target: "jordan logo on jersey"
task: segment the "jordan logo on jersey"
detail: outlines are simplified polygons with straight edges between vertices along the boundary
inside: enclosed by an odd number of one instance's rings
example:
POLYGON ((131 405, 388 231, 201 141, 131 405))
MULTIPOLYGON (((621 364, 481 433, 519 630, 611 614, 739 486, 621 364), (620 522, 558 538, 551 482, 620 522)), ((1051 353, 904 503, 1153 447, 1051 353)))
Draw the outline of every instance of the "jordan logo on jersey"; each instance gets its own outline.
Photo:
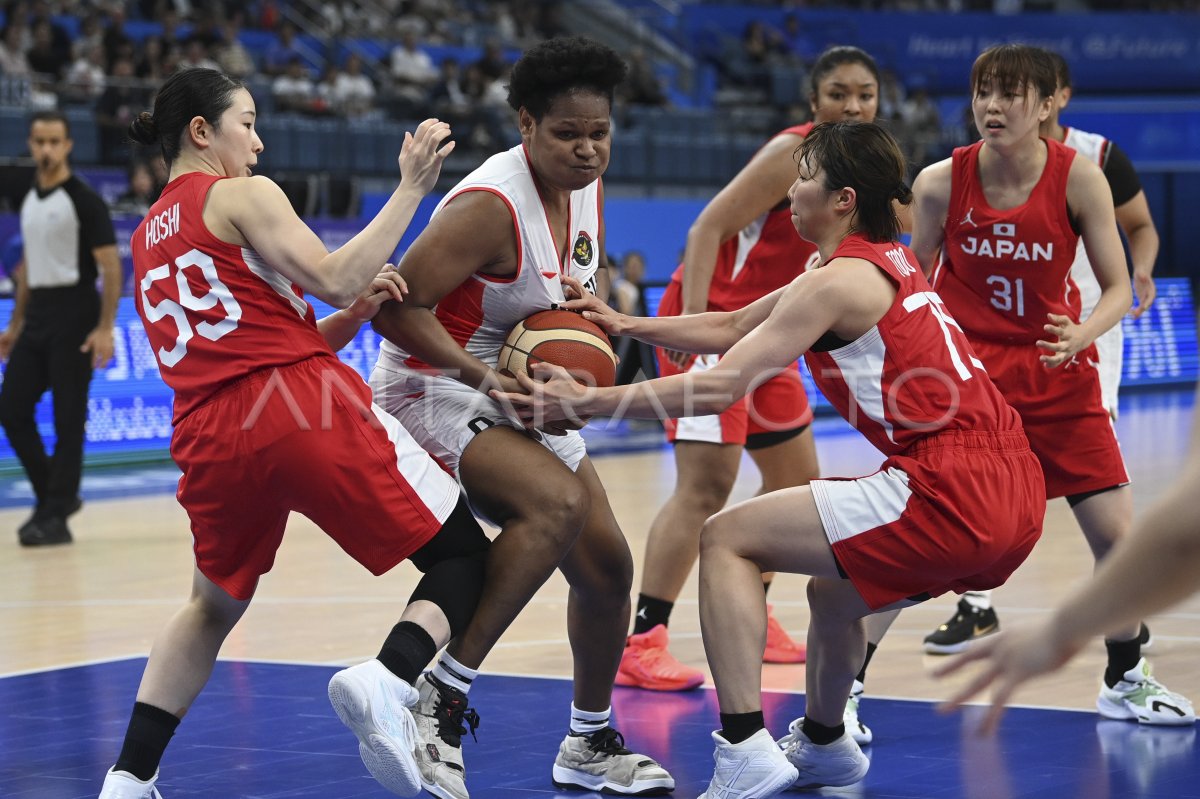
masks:
POLYGON ((587 266, 591 264, 594 256, 594 249, 591 238, 586 231, 580 231, 572 249, 573 260, 581 266, 587 266))
POLYGON ((969 224, 973 227, 978 227, 977 223, 975 223, 972 217, 974 209, 972 206, 960 222, 960 227, 964 225, 969 224))

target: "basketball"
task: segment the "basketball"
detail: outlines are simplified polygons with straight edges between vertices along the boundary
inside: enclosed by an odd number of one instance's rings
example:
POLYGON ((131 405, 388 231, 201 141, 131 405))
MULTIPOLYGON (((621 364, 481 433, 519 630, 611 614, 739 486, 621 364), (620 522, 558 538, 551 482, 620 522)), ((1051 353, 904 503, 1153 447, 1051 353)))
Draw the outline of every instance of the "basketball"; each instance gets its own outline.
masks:
POLYGON ((497 367, 502 373, 514 376, 523 373, 528 375, 531 366, 542 361, 563 367, 582 383, 600 387, 609 387, 615 384, 616 359, 608 337, 600 327, 574 312, 563 310, 547 310, 532 314, 514 327, 500 351, 497 367))

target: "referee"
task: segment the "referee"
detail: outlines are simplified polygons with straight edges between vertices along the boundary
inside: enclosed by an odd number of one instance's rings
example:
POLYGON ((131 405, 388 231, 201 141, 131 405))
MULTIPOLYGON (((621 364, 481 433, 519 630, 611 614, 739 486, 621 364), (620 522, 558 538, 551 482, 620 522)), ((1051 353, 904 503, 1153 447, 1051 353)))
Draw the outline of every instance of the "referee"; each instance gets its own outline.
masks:
POLYGON ((28 144, 35 163, 35 180, 21 206, 20 223, 25 255, 14 274, 17 284, 14 310, 6 330, 0 336, 0 358, 8 361, 0 391, 0 422, 32 485, 37 500, 33 515, 18 529, 19 542, 26 547, 71 543, 72 536, 65 520, 82 505, 79 495, 88 394, 93 368, 105 365, 112 358, 115 314, 121 287, 121 269, 110 215, 102 198, 72 173, 67 160, 72 147, 67 119, 57 111, 45 111, 32 116, 28 144), (35 407, 47 389, 52 392, 56 442, 53 455, 48 455, 35 423, 35 407), (98 273, 102 276, 103 297, 95 289, 98 273))

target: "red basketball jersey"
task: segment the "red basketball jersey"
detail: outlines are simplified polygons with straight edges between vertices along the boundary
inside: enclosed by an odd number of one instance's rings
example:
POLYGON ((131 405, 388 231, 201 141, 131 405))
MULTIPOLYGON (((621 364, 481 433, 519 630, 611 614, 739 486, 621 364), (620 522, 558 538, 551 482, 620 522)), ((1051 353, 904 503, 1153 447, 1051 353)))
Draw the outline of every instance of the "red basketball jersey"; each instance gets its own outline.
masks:
POLYGON ((332 355, 331 349, 315 325, 315 315, 298 286, 274 270, 252 250, 221 241, 206 228, 201 214, 210 188, 220 177, 190 172, 171 181, 133 234, 131 242, 138 309, 165 382, 175 391, 174 418, 176 422, 225 385, 259 370, 291 364, 316 354, 332 355))
MULTIPOLYGON (((709 291, 707 309, 711 311, 730 311, 739 309, 789 283, 811 263, 815 265, 818 256, 816 246, 800 237, 792 224, 788 200, 784 199, 766 214, 758 218, 732 238, 720 244, 715 269, 709 291)), ((813 127, 812 123, 786 128, 775 136, 790 134, 806 136, 813 127)), ((683 265, 672 276, 673 281, 682 283, 683 265)))
POLYGON ((863 259, 876 265, 898 289, 892 306, 875 327, 853 342, 832 341, 833 348, 824 351, 827 339, 820 342, 804 355, 818 387, 839 413, 887 456, 897 455, 923 439, 946 430, 1001 432, 1021 430, 1021 421, 989 379, 958 324, 926 280, 910 250, 897 242, 872 243, 854 234, 843 241, 830 258, 830 268, 838 268, 835 259, 842 257, 863 259))
POLYGON ((932 282, 950 310, 970 335, 1005 343, 1033 343, 1045 337, 1044 329, 1048 313, 1063 314, 1078 322, 1080 309, 1079 293, 1070 276, 1079 238, 1069 219, 1066 197, 1067 177, 1076 152, 1056 141, 1042 139, 1048 151, 1043 173, 1024 204, 1002 211, 989 206, 979 179, 978 158, 982 143, 956 149, 953 154, 951 194, 945 223, 942 259, 932 282))

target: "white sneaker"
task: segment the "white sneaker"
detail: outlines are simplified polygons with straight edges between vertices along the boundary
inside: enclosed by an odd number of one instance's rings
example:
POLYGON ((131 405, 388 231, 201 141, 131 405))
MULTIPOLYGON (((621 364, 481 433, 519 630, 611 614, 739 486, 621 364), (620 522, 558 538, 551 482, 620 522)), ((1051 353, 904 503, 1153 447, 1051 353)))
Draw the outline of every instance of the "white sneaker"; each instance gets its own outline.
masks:
POLYGON ((418 678, 415 686, 420 698, 412 710, 418 733, 415 755, 424 789, 440 799, 470 799, 466 786, 461 743, 461 737, 469 731, 473 735, 479 723, 478 714, 467 705, 467 695, 456 689, 433 682, 427 673, 418 678))
POLYGON ((1112 719, 1136 720, 1142 724, 1179 726, 1194 724, 1196 718, 1192 703, 1181 695, 1169 690, 1151 676, 1150 665, 1143 657, 1135 666, 1124 674, 1122 679, 1111 689, 1102 683, 1097 701, 1097 709, 1102 716, 1112 719))
POLYGON ((416 689, 390 672, 376 658, 355 666, 339 671, 331 678, 328 689, 329 699, 339 718, 359 739, 359 753, 369 772, 383 786, 395 794, 406 797, 416 796, 422 788, 419 770, 413 754, 418 732, 410 709, 420 698, 416 689))
POLYGON ((699 799, 764 799, 784 790, 793 784, 797 777, 797 771, 771 737, 767 729, 762 729, 749 738, 737 744, 730 744, 717 731, 711 734, 716 745, 714 753, 714 773, 708 787, 699 799))
POLYGON ((147 781, 143 782, 130 773, 123 771, 118 771, 114 769, 108 770, 98 799, 163 799, 155 787, 155 783, 158 777, 158 771, 147 781))
POLYGON ((859 715, 859 705, 864 689, 864 684, 856 679, 844 711, 843 720, 846 730, 859 746, 869 745, 873 739, 873 731, 861 721, 859 715))
POLYGON ((830 744, 820 745, 813 743, 801 730, 803 718, 798 718, 789 725, 789 734, 780 739, 778 743, 790 763, 798 769, 799 775, 794 787, 798 788, 833 787, 847 786, 863 780, 869 770, 870 762, 850 735, 846 733, 830 744))
POLYGON ((558 787, 598 791, 608 794, 633 795, 646 795, 669 792, 675 788, 675 781, 663 767, 647 756, 634 753, 624 747, 623 736, 610 726, 588 736, 568 735, 561 744, 552 772, 553 782, 558 787))

